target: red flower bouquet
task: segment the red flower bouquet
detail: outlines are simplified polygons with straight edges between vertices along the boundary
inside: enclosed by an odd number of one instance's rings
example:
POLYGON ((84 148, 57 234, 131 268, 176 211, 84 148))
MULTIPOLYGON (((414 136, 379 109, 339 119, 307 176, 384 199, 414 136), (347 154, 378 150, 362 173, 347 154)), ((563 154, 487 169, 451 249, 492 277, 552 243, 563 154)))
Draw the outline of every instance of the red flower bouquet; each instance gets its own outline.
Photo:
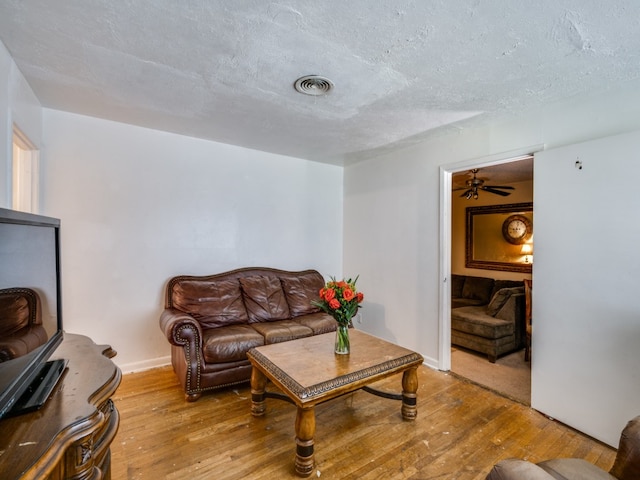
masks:
POLYGON ((356 288, 356 282, 358 277, 354 280, 349 279, 347 280, 336 281, 333 277, 319 292, 320 299, 311 303, 330 315, 335 319, 338 324, 335 349, 336 353, 349 353, 350 347, 348 332, 348 328, 353 318, 361 306, 364 296, 362 292, 358 292, 356 288))

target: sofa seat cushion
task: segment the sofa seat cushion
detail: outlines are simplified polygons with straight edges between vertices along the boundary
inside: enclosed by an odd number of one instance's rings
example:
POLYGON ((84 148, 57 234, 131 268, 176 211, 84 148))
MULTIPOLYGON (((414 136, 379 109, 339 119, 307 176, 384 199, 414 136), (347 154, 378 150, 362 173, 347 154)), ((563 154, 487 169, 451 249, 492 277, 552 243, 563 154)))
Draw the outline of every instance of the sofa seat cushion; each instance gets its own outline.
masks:
POLYGON ((41 325, 32 325, 10 335, 3 336, 0 341, 0 362, 6 361, 23 356, 47 342, 48 337, 45 328, 41 325))
POLYGON ((316 335, 332 332, 336 330, 337 324, 336 320, 329 315, 323 312, 310 314, 301 316, 294 319, 297 323, 310 328, 315 336, 316 335))
POLYGON ((585 460, 576 458, 559 458, 542 462, 537 464, 541 468, 551 475, 554 479, 563 480, 567 479, 594 480, 615 480, 616 478, 608 473, 585 460))
POLYGON ((468 306, 478 306, 485 305, 485 303, 481 300, 476 299, 458 298, 452 298, 451 308, 456 308, 468 306))
POLYGON ((240 284, 236 279, 211 281, 199 280, 184 280, 176 284, 173 291, 173 305, 180 311, 188 313, 198 320, 204 328, 214 328, 227 325, 247 323, 249 319, 243 302, 240 284))
POLYGON ((313 330, 306 326, 300 324, 293 320, 284 320, 276 322, 254 323, 250 326, 255 329, 258 333, 264 337, 265 344, 278 343, 311 336, 313 335, 313 330))
POLYGON ((256 275, 240 278, 240 282, 249 319, 249 323, 263 322, 270 321, 281 320, 290 318, 290 312, 279 277, 271 276, 256 275))
POLYGON ((514 323, 509 321, 499 319, 486 314, 486 308, 482 306, 471 306, 467 307, 462 307, 451 310, 451 323, 453 329, 470 334, 486 338, 497 339, 507 336, 514 335, 514 323))
POLYGON ((229 326, 208 329, 203 331, 203 356, 206 363, 225 363, 234 361, 247 360, 246 354, 248 350, 265 344, 264 337, 248 325, 231 325, 229 326))

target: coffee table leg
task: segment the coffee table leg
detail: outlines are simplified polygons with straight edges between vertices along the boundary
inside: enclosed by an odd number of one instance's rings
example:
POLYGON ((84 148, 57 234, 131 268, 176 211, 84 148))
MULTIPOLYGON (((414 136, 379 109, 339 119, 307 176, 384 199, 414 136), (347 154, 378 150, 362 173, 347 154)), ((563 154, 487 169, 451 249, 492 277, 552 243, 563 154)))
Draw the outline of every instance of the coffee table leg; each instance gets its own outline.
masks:
POLYGON ((260 371, 253 366, 251 376, 251 393, 252 397, 251 412, 253 416, 263 416, 266 410, 265 399, 265 391, 267 380, 266 376, 260 371))
POLYGON ((405 371, 403 374, 402 385, 403 389, 402 398, 402 406, 401 411, 404 420, 414 420, 417 416, 417 394, 418 384, 417 367, 405 371))
POLYGON ((298 407, 295 426, 296 438, 296 447, 295 470, 298 475, 306 477, 312 473, 314 466, 314 437, 316 425, 315 420, 315 412, 313 407, 305 409, 298 407))

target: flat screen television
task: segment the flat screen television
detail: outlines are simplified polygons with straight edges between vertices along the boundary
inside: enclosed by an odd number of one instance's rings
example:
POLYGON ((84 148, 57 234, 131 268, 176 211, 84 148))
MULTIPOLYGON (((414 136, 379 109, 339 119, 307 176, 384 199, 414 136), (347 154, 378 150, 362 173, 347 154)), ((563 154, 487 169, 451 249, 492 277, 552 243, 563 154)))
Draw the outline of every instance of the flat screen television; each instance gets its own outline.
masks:
POLYGON ((0 208, 0 418, 27 412, 38 408, 46 401, 66 367, 64 359, 52 361, 51 356, 63 339, 60 273, 60 221, 57 219, 0 208))

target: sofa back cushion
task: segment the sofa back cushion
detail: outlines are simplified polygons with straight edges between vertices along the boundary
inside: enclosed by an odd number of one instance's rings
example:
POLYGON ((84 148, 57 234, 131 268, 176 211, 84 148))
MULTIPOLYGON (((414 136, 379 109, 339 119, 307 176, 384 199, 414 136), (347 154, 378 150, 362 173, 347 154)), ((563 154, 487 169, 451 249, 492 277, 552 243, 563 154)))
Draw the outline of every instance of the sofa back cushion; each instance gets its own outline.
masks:
POLYGON ((481 277, 467 276, 465 279, 462 293, 462 297, 471 299, 482 300, 484 304, 488 304, 491 298, 491 295, 494 284, 494 279, 481 277))
POLYGON ((465 277, 464 275, 452 274, 451 277, 451 294, 452 298, 460 298, 464 295, 462 295, 464 285, 465 277))
POLYGON ((8 336, 29 325, 29 307, 27 299, 22 295, 15 293, 0 295, 0 333, 4 336, 8 336))
POLYGON ((281 281, 282 285, 290 311, 291 317, 297 317, 303 315, 319 312, 319 308, 310 303, 314 300, 319 300, 319 291, 324 285, 324 280, 322 276, 316 273, 308 273, 298 276, 285 276, 281 277, 281 281))
POLYGON ((243 300, 240 284, 236 278, 232 280, 184 280, 173 285, 172 296, 172 301, 175 308, 191 315, 199 321, 203 328, 213 328, 228 325, 248 323, 249 319, 243 300))
POLYGON ((280 279, 276 276, 271 276, 258 275, 240 278, 240 282, 242 289, 245 305, 250 323, 281 320, 290 318, 290 311, 282 287, 280 279))

